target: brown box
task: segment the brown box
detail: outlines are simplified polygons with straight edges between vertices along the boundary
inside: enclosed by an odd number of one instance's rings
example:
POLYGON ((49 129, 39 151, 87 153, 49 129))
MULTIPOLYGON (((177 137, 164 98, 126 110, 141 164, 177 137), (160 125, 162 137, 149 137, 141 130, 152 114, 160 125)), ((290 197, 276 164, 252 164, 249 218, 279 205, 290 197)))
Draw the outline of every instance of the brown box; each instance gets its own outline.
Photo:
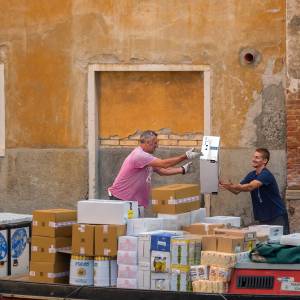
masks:
POLYGON ((59 237, 55 238, 49 237, 33 236, 31 240, 31 260, 35 262, 59 262, 67 259, 66 256, 70 256, 67 254, 57 252, 64 249, 71 249, 71 237, 59 237))
POLYGON ((194 223, 189 226, 185 226, 184 225, 183 230, 189 232, 193 234, 202 235, 210 235, 214 234, 215 227, 216 228, 222 228, 226 226, 223 224, 218 224, 200 223, 194 223))
POLYGON ((200 189, 199 185, 193 184, 173 184, 152 189, 152 208, 153 212, 158 213, 175 214, 188 212, 200 208, 200 201, 199 197, 200 193, 200 189))
POLYGON ((118 245, 118 237, 126 234, 126 225, 95 225, 95 256, 115 256, 117 255, 118 245))
POLYGON ((73 224, 72 229, 72 254, 76 255, 93 256, 94 256, 94 241, 95 229, 95 225, 83 224, 73 224))
POLYGON ((203 236, 202 237, 202 250, 205 251, 217 251, 217 236, 213 235, 205 235, 203 236))
POLYGON ((37 210, 33 211, 32 234, 34 236, 63 237, 71 237, 72 231, 72 224, 76 223, 77 216, 77 212, 75 210, 63 209, 50 209, 46 210, 37 210))
POLYGON ((245 241, 251 241, 256 240, 256 232, 254 231, 250 231, 246 229, 235 229, 221 228, 217 228, 215 229, 214 230, 215 234, 222 234, 231 236, 235 236, 239 237, 244 238, 245 241))
POLYGON ((30 269, 29 276, 30 280, 35 282, 50 283, 68 283, 69 281, 70 258, 69 256, 67 259, 58 263, 39 262, 35 262, 31 261, 30 264, 30 269))
POLYGON ((233 236, 218 236, 217 239, 218 239, 217 244, 217 251, 221 252, 232 253, 236 253, 244 251, 244 238, 233 236))

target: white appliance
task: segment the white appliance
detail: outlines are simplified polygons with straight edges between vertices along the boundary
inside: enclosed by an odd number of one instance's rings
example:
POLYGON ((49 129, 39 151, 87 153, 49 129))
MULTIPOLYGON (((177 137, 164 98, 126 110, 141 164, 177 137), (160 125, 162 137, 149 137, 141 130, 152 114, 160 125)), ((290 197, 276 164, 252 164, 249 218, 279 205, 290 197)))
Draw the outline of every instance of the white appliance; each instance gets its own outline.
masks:
POLYGON ((206 194, 214 194, 218 193, 219 179, 219 163, 220 137, 216 136, 203 136, 202 150, 201 148, 202 155, 200 158, 200 179, 201 193, 206 194))

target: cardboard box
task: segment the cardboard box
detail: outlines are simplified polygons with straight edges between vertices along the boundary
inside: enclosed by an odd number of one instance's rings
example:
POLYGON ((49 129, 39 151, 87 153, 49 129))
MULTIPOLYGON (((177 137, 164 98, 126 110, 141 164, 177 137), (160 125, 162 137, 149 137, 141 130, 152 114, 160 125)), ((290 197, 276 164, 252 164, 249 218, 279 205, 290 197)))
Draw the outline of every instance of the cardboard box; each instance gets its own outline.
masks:
POLYGON ((249 226, 249 230, 258 232, 257 233, 257 235, 266 235, 268 236, 268 240, 272 242, 279 242, 281 237, 283 234, 283 226, 279 225, 252 225, 254 226, 249 226))
POLYGON ((157 213, 174 214, 183 213, 198 209, 200 208, 200 200, 199 196, 200 194, 200 190, 199 185, 191 184, 173 184, 152 189, 152 210, 157 213))
POLYGON ((95 245, 95 256, 115 256, 117 255, 118 247, 118 240, 119 236, 125 235, 126 230, 126 226, 124 225, 96 225, 95 228, 95 239, 94 237, 95 245))
POLYGON ((126 224, 128 219, 133 218, 139 218, 138 209, 138 203, 135 201, 129 201, 107 200, 103 200, 92 199, 86 200, 78 201, 78 223, 91 224, 95 224, 122 225, 126 224))
POLYGON ((47 210, 37 210, 33 211, 32 234, 34 236, 59 237, 71 237, 72 233, 72 225, 76 223, 77 213, 75 210, 63 209, 49 209, 47 210))
POLYGON ((201 280, 197 280, 199 281, 194 281, 192 284, 193 288, 193 292, 208 293, 212 293, 223 294, 228 292, 228 283, 221 281, 201 280))
POLYGON ((155 273, 151 272, 151 290, 163 290, 167 291, 170 290, 170 274, 168 273, 155 273))
POLYGON ((209 280, 214 281, 216 281, 229 282, 231 278, 232 268, 228 268, 216 266, 210 266, 209 276, 209 280))
POLYGON ((173 237, 171 241, 171 264, 176 265, 182 266, 186 266, 198 264, 200 263, 201 251, 201 244, 202 236, 190 235, 186 235, 182 237, 173 237))
POLYGON ((103 287, 107 287, 116 286, 117 282, 117 263, 116 258, 110 257, 102 257, 96 256, 98 257, 94 257, 94 286, 103 287))
POLYGON ((94 243, 95 229, 95 225, 81 224, 74 224, 72 227, 72 253, 73 255, 94 256, 94 243))
POLYGON ((140 264, 138 266, 138 289, 142 289, 149 290, 151 286, 151 281, 150 262, 148 265, 140 264))
POLYGON ((204 265, 213 265, 223 267, 234 267, 237 262, 237 254, 231 253, 227 253, 212 251, 202 251, 201 254, 201 264, 204 265))
POLYGON ((161 251, 170 252, 171 250, 171 241, 172 237, 176 236, 176 233, 164 232, 160 232, 162 233, 155 233, 151 235, 151 251, 161 251))
POLYGON ((202 250, 205 251, 217 251, 218 243, 218 237, 215 235, 206 235, 202 236, 202 250))
POLYGON ((118 264, 118 277, 123 278, 130 278, 137 279, 138 275, 138 266, 136 265, 130 265, 118 264))
POLYGON ((244 238, 237 237, 233 236, 221 236, 217 237, 217 251, 221 252, 230 253, 238 253, 244 251, 244 238))
POLYGON ((138 238, 138 263, 149 263, 150 265, 150 260, 151 254, 150 250, 151 246, 151 233, 143 233, 145 234, 141 234, 138 238))
POLYGON ((235 236, 239 237, 244 238, 244 241, 251 241, 256 240, 256 238, 257 236, 255 231, 251 231, 247 229, 238 229, 220 228, 215 228, 214 231, 215 234, 220 235, 224 235, 235 236))
POLYGON ((35 282, 50 283, 68 283, 69 279, 70 260, 69 258, 64 261, 58 262, 60 263, 44 262, 35 262, 31 261, 30 264, 30 269, 29 276, 30 280, 35 282))
POLYGON ((214 234, 215 227, 216 228, 223 228, 226 226, 223 224, 218 224, 200 223, 194 223, 189 226, 181 228, 184 230, 192 234, 201 235, 210 235, 214 234))
POLYGON ((183 268, 173 267, 172 265, 171 275, 170 286, 170 290, 173 291, 179 291, 183 292, 192 291, 192 285, 189 270, 189 268, 183 268))
POLYGON ((138 251, 138 237, 132 236, 120 236, 118 239, 118 250, 131 251, 138 251))
POLYGON ((118 276, 117 281, 117 288, 133 289, 137 289, 137 279, 123 278, 119 278, 118 276))
POLYGON ((157 273, 166 273, 170 272, 171 268, 170 256, 170 252, 160 251, 151 251, 151 262, 150 267, 151 265, 151 271, 157 273))
POLYGON ((206 265, 195 265, 190 267, 190 273, 191 281, 202 280, 206 280, 208 279, 209 271, 209 267, 206 265))
POLYGON ((31 240, 31 261, 38 262, 60 262, 66 260, 70 255, 58 252, 61 250, 70 250, 72 241, 70 237, 59 237, 55 238, 49 237, 33 236, 31 240))
POLYGON ((119 250, 117 253, 117 262, 119 266, 121 264, 126 265, 137 265, 137 252, 135 251, 125 251, 119 250))

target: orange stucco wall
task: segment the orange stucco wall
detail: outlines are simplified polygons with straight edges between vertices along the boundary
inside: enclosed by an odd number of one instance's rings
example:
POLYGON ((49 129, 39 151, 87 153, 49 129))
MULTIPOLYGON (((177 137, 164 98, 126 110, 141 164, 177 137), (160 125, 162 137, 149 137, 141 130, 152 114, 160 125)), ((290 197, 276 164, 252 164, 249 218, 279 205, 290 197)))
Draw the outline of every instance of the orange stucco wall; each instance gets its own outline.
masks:
POLYGON ((101 138, 105 138, 116 135, 122 138, 129 136, 138 130, 145 130, 150 128, 154 130, 159 130, 163 128, 168 128, 180 134, 188 132, 196 132, 203 133, 204 122, 203 109, 204 105, 203 84, 203 74, 199 72, 102 72, 100 76, 99 119, 99 134, 101 138))
MULTIPOLYGON (((7 147, 84 147, 86 143, 86 133, 87 65, 93 63, 130 63, 197 64, 211 65, 212 71, 212 134, 221 135, 223 147, 243 147, 251 145, 255 137, 246 133, 256 129, 253 121, 256 115, 252 110, 265 84, 277 76, 284 76, 285 34, 285 0, 223 1, 215 0, 183 1, 179 0, 163 1, 159 0, 147 1, 126 0, 122 1, 109 0, 105 1, 87 0, 38 0, 16 1, 0 0, 0 62, 5 63, 7 131, 6 129, 7 147), (239 51, 246 47, 254 48, 261 53, 261 62, 255 67, 242 66, 239 62, 239 51)), ((156 118, 146 125, 140 117, 139 126, 153 126, 159 128, 171 126, 173 132, 200 131, 191 121, 197 122, 194 109, 183 107, 187 121, 186 126, 175 122, 176 118, 166 118, 169 109, 159 105, 163 93, 158 84, 153 91, 160 95, 155 98, 156 118)), ((112 123, 100 124, 101 131, 106 135, 116 134, 125 135, 131 131, 126 127, 112 127, 112 123)), ((123 106, 124 117, 131 115, 134 105, 123 106)), ((191 94, 196 96, 192 77, 186 86, 191 94)), ((127 76, 124 80, 114 78, 113 83, 125 87, 128 80, 127 76)), ((179 102, 182 90, 174 85, 171 90, 176 93, 175 97, 179 102)), ((154 100, 146 94, 144 101, 154 100)))

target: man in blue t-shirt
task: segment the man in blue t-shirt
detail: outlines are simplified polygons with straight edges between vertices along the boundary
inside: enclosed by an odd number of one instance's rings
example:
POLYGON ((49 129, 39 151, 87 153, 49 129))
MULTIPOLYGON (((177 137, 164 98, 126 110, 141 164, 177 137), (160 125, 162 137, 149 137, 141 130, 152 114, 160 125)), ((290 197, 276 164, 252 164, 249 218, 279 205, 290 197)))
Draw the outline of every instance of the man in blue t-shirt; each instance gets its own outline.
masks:
POLYGON ((257 148, 252 159, 252 165, 255 170, 249 173, 239 184, 227 183, 220 181, 220 186, 235 194, 242 192, 250 192, 252 201, 254 217, 260 224, 277 225, 282 225, 284 228, 284 234, 289 234, 289 225, 287 211, 284 203, 280 195, 277 183, 273 175, 266 167, 267 164, 270 158, 270 154, 268 150, 263 148, 257 148))

